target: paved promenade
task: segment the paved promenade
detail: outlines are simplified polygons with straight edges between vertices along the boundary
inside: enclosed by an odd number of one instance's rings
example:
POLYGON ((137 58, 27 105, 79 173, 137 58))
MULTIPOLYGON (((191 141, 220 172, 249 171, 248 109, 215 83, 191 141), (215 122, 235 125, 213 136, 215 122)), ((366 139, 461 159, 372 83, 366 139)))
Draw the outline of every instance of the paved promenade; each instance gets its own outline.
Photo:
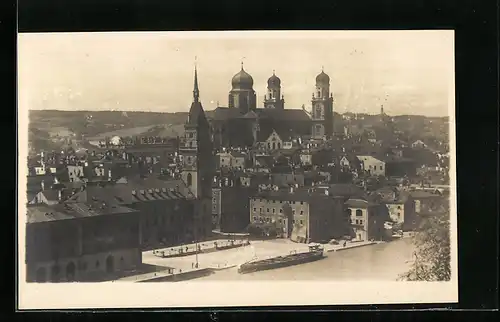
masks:
MULTIPOLYGON (((276 240, 252 241, 250 245, 244 246, 237 248, 206 253, 173 258, 162 258, 154 255, 151 251, 143 253, 143 262, 147 264, 185 270, 196 268, 196 261, 198 258, 198 268, 219 268, 234 267, 254 259, 264 259, 279 256, 289 255, 292 251, 301 252, 308 251, 308 244, 295 243, 289 240, 283 239, 276 240)), ((340 245, 324 245, 326 252, 331 252, 374 244, 377 242, 347 242, 345 248, 342 242, 340 245)))
MULTIPOLYGON (((138 282, 176 274, 176 275, 197 274, 194 272, 209 269, 212 269, 216 275, 218 270, 234 269, 238 266, 253 259, 262 259, 279 256, 287 255, 294 251, 299 252, 303 252, 308 250, 308 245, 297 243, 284 239, 278 239, 274 240, 252 241, 250 245, 231 249, 198 254, 172 258, 162 258, 154 255, 152 251, 143 252, 143 263, 157 266, 156 271, 118 279, 121 281, 138 282), (196 267, 196 257, 198 257, 198 267, 196 267)), ((378 242, 346 242, 345 247, 342 241, 339 245, 324 245, 326 255, 331 254, 334 252, 380 243, 378 242)), ((206 250, 214 248, 214 242, 201 243, 202 250, 206 250)), ((193 251, 196 249, 194 244, 181 246, 188 247, 193 251)), ((217 245, 223 245, 226 240, 219 240, 217 245)), ((180 248, 180 246, 174 248, 180 248)))

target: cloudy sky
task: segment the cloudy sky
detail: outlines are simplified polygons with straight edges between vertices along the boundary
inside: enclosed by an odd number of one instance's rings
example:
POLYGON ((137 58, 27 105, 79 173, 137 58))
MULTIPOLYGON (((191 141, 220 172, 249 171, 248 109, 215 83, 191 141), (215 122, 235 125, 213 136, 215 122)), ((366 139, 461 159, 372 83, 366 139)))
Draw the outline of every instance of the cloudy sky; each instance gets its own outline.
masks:
POLYGON ((254 87, 261 107, 266 88, 266 82, 274 70, 281 79, 286 108, 300 108, 303 104, 309 109, 316 75, 323 69, 330 75, 336 111, 378 113, 382 103, 387 114, 415 114, 433 116, 447 116, 454 71, 453 32, 431 31, 370 32, 343 32, 275 32, 259 33, 251 32, 193 33, 179 32, 131 33, 71 33, 19 34, 18 50, 19 108, 28 109, 157 111, 171 112, 188 110, 192 99, 193 71, 195 55, 197 59, 201 99, 205 109, 210 110, 218 105, 227 107, 227 98, 232 76, 239 71, 241 62, 254 79, 254 87))

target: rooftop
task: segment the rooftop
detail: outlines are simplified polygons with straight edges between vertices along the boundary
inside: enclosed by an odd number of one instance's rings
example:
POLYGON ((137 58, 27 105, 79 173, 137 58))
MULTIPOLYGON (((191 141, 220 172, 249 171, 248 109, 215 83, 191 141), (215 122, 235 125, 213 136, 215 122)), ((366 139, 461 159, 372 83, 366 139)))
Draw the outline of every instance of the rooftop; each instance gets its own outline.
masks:
POLYGON ((98 205, 94 203, 69 203, 65 204, 59 204, 50 206, 44 205, 28 206, 27 211, 27 223, 34 223, 55 221, 98 216, 107 215, 131 213, 138 212, 138 211, 123 206, 115 205, 98 205))

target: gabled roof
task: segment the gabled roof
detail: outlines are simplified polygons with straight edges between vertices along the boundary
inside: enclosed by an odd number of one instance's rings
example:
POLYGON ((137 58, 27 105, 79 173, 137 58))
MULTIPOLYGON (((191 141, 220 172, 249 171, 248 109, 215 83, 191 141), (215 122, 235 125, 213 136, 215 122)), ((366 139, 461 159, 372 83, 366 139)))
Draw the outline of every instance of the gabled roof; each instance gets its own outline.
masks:
POLYGON ((358 199, 350 198, 350 199, 345 202, 345 203, 348 207, 361 208, 366 208, 369 206, 369 202, 367 201, 362 199, 358 199))
POLYGON ((68 202, 87 202, 100 200, 111 203, 127 205, 137 202, 142 202, 160 200, 191 199, 195 197, 182 180, 164 180, 153 177, 143 178, 137 177, 127 177, 127 183, 113 184, 114 183, 102 184, 88 185, 85 190, 79 192, 68 199, 68 202))
POLYGON ((241 117, 242 115, 240 110, 236 108, 221 107, 217 107, 215 110, 209 111, 207 113, 207 117, 210 119, 217 121, 224 121, 235 118, 241 117))
POLYGON ((264 108, 255 109, 260 118, 265 118, 272 119, 278 121, 290 122, 291 121, 310 121, 310 117, 308 115, 304 110, 300 109, 276 109, 264 108))
POLYGON ((98 216, 129 213, 135 213, 139 211, 127 207, 115 205, 97 205, 90 203, 70 203, 66 204, 60 204, 48 206, 48 205, 27 206, 27 223, 34 223, 54 221, 98 216))

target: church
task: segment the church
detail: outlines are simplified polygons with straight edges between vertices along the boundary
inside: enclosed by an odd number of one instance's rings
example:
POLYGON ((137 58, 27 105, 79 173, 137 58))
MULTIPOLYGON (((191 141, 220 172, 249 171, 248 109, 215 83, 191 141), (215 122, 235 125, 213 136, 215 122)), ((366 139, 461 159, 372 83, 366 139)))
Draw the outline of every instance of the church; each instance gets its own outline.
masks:
POLYGON ((274 130, 284 141, 292 137, 300 136, 304 138, 311 138, 320 140, 333 137, 333 124, 334 120, 333 105, 333 96, 330 90, 330 78, 323 70, 316 78, 315 91, 312 95, 312 112, 307 112, 304 107, 300 109, 285 109, 285 100, 281 92, 281 80, 274 72, 267 82, 267 91, 263 100, 263 107, 257 108, 257 95, 253 88, 254 82, 252 76, 245 71, 242 64, 241 69, 232 79, 232 88, 228 94, 228 107, 218 107, 212 111, 207 111, 207 116, 211 125, 214 148, 230 147, 250 147, 267 139, 274 130))

